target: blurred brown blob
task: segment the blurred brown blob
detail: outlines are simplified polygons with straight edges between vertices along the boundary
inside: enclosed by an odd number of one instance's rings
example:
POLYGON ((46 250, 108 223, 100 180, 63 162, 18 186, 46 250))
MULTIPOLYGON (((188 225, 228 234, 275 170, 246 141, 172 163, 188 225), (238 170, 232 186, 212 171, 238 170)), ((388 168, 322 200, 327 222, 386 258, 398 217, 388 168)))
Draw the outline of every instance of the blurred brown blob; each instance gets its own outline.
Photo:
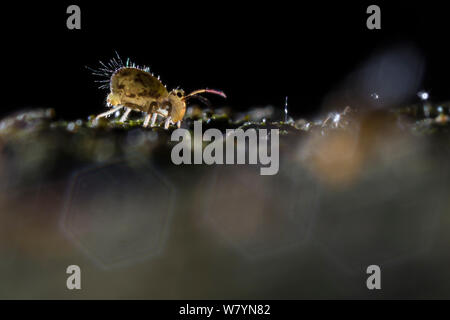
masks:
POLYGON ((329 130, 324 136, 323 131, 313 133, 305 143, 301 145, 299 154, 301 159, 315 176, 323 183, 332 188, 339 188, 346 187, 357 181, 363 171, 367 169, 369 165, 381 161, 385 162, 393 161, 401 155, 410 150, 417 141, 412 141, 412 137, 398 127, 395 115, 380 111, 371 111, 360 114, 354 121, 360 125, 353 130, 329 130))
POLYGON ((360 150, 357 146, 357 140, 352 133, 344 131, 337 131, 328 136, 323 136, 319 134, 314 134, 309 140, 303 148, 302 152, 305 156, 307 166, 320 181, 333 187, 337 187, 350 184, 357 176, 361 169, 363 157, 360 150))

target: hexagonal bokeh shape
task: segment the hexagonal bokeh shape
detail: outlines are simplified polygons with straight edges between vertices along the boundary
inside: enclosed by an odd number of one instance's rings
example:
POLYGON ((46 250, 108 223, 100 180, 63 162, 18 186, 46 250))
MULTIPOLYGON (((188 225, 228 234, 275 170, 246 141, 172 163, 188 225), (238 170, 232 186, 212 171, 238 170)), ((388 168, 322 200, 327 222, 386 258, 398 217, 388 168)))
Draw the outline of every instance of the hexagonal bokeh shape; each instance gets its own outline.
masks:
POLYGON ((350 274, 364 274, 367 266, 374 264, 382 266, 401 263, 426 252, 430 248, 440 215, 442 213, 446 190, 441 168, 426 156, 426 150, 422 150, 419 145, 408 151, 385 156, 367 167, 354 185, 338 190, 324 190, 321 194, 321 207, 318 214, 314 237, 325 256, 342 270, 350 274))
POLYGON ((204 214, 205 224, 212 234, 219 237, 234 248, 245 257, 251 259, 260 258, 291 250, 306 242, 309 237, 317 204, 318 191, 317 184, 302 167, 295 164, 280 165, 278 174, 271 176, 260 176, 260 167, 255 165, 240 165, 222 166, 214 168, 215 172, 209 177, 210 181, 205 184, 206 188, 204 214))
POLYGON ((91 167, 77 172, 72 176, 61 220, 61 226, 63 231, 75 245, 79 247, 86 255, 101 267, 108 268, 130 264, 156 255, 161 252, 166 240, 167 232, 175 201, 175 188, 156 168, 150 165, 140 165, 136 167, 124 160, 119 160, 108 164, 91 167))

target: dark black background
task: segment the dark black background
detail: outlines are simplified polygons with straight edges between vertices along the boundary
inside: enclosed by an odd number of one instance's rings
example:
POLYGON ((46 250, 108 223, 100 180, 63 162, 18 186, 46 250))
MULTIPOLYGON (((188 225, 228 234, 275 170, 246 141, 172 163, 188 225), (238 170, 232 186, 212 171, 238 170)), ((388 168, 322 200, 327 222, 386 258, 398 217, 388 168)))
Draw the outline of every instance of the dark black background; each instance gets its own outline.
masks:
MULTIPOLYGON (((448 15, 443 2, 422 1, 415 3, 404 1, 379 2, 319 1, 269 1, 220 1, 196 2, 142 1, 127 1, 19 2, 3 8, 1 21, 3 62, 2 75, 6 81, 2 86, 2 115, 27 107, 54 107, 58 117, 81 118, 104 111, 105 91, 97 89, 94 78, 84 66, 98 66, 98 60, 107 61, 116 51, 123 57, 129 57, 140 64, 150 66, 169 88, 180 86, 188 91, 204 87, 222 89, 229 95, 227 103, 236 109, 245 109, 257 105, 282 105, 287 95, 294 115, 312 114, 317 110, 326 94, 332 90, 353 70, 373 52, 398 42, 408 42, 419 48, 425 55, 426 65, 424 88, 430 91, 434 99, 443 100, 450 98, 447 88, 450 68, 447 46, 449 26, 448 15), (379 4, 382 14, 382 30, 371 30, 366 29, 366 7, 371 4, 379 4), (66 7, 71 4, 78 4, 81 8, 82 30, 68 30, 66 26, 66 7)), ((223 103, 219 98, 212 98, 215 105, 223 103)))

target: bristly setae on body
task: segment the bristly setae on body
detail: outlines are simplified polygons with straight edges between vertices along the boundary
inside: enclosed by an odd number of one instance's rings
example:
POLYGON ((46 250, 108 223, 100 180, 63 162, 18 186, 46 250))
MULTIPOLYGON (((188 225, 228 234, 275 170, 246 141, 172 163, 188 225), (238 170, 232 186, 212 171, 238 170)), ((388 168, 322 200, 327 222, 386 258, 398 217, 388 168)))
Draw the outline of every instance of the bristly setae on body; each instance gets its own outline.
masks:
POLYGON ((174 89, 169 92, 159 79, 149 72, 149 68, 141 67, 127 61, 125 65, 117 54, 117 59, 113 58, 107 63, 100 62, 101 67, 96 70, 89 68, 97 76, 105 77, 105 80, 95 81, 103 84, 99 88, 109 88, 110 92, 107 97, 107 106, 112 108, 106 112, 99 114, 95 119, 110 116, 124 107, 125 111, 120 119, 121 123, 125 121, 132 110, 142 112, 146 114, 143 126, 146 127, 150 124, 151 127, 155 126, 158 115, 165 118, 164 127, 166 130, 170 124, 176 124, 179 128, 186 110, 186 103, 190 98, 196 97, 204 101, 207 99, 197 95, 201 93, 210 93, 219 95, 225 98, 227 97, 222 91, 210 89, 204 89, 196 90, 187 95, 180 89, 174 89))

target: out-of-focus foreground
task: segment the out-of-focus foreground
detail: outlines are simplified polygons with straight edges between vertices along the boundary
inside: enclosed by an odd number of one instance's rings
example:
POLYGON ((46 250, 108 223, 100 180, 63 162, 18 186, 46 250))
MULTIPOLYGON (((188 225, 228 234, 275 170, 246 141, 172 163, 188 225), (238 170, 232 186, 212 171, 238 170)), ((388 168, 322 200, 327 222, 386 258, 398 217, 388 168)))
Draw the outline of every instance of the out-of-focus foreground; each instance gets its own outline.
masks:
POLYGON ((327 120, 308 121, 285 118, 270 106, 235 115, 224 109, 214 113, 196 108, 189 109, 183 127, 192 128, 192 120, 203 119, 204 128, 280 128, 280 170, 276 176, 261 176, 255 165, 173 165, 170 159, 170 132, 160 128, 142 129, 140 120, 133 120, 124 125, 114 121, 54 121, 52 110, 37 110, 15 114, 0 121, 0 298, 156 298, 160 299, 283 298, 413 298, 450 297, 450 126, 447 105, 429 107, 415 106, 391 112, 384 110, 365 112, 352 111, 330 114, 327 120), (366 288, 366 267, 373 264, 380 265, 382 272, 382 290, 374 293, 366 288), (82 269, 82 291, 69 291, 66 287, 66 268, 74 263, 82 269))

